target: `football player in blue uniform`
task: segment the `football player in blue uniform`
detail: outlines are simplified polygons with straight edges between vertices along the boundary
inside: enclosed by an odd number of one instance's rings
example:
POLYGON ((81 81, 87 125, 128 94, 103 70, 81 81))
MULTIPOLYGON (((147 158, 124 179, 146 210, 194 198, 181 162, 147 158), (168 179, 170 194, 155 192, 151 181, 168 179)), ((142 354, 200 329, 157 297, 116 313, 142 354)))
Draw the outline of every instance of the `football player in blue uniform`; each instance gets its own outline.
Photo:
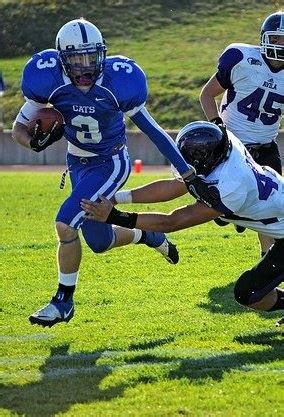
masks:
MULTIPOLYGON (((275 239, 275 242, 260 262, 251 269, 242 273, 236 283, 234 291, 236 300, 241 304, 257 310, 266 311, 284 310, 284 290, 279 287, 280 283, 284 281, 284 178, 271 168, 259 166, 253 159, 242 143, 231 133, 224 128, 209 122, 193 122, 185 126, 177 135, 177 145, 187 161, 195 167, 197 173, 204 176, 205 180, 212 191, 210 201, 204 199, 202 194, 195 193, 197 203, 179 208, 169 214, 151 213, 132 213, 122 212, 113 207, 111 202, 103 197, 101 203, 83 199, 81 205, 88 219, 108 222, 126 227, 134 227, 162 232, 171 232, 191 227, 214 220, 220 216, 225 221, 248 228, 275 239)), ((155 200, 165 201, 178 197, 186 192, 185 183, 176 178, 155 182, 139 189, 130 191, 133 202, 144 201, 151 201, 151 196, 155 195, 155 200)), ((116 200, 121 200, 120 195, 124 193, 123 199, 126 200, 126 191, 118 191, 115 195, 116 200)), ((277 324, 284 324, 283 317, 277 324)))
MULTIPOLYGON (((284 12, 279 11, 268 16, 262 24, 260 46, 237 43, 229 45, 220 56, 217 72, 211 78, 202 89, 200 96, 200 102, 206 116, 209 120, 219 124, 225 124, 245 145, 258 164, 270 166, 282 175, 282 169, 280 155, 276 140, 284 110, 284 12), (215 98, 221 94, 223 94, 219 110, 215 98)), ((262 256, 267 251, 273 242, 272 238, 259 234, 262 256)), ((243 231, 243 228, 237 228, 238 231, 243 231)))
POLYGON ((155 144, 164 155, 172 162, 183 177, 188 186, 207 187, 195 174, 195 170, 186 163, 171 137, 156 123, 145 108, 147 96, 147 84, 144 72, 133 60, 123 56, 106 56, 106 46, 101 33, 95 25, 83 19, 77 19, 66 23, 59 31, 56 38, 56 49, 48 49, 35 54, 27 63, 23 71, 22 88, 26 102, 22 107, 15 121, 12 134, 18 143, 37 152, 41 151, 64 136, 68 142, 67 164, 72 184, 72 192, 59 209, 56 219, 56 229, 59 239, 58 256, 57 254, 59 283, 58 291, 48 304, 30 316, 30 321, 44 326, 51 326, 58 322, 70 320, 74 313, 73 295, 77 281, 81 257, 81 246, 77 230, 81 228, 84 239, 92 250, 97 253, 131 243, 143 243, 157 250, 171 263, 178 263, 178 254, 174 245, 169 242, 163 233, 143 231, 136 229, 132 230, 91 222, 83 219, 83 211, 80 206, 81 197, 87 197, 95 201, 100 193, 110 198, 125 183, 130 173, 131 165, 126 146, 126 133, 124 116, 127 115, 155 144), (64 128, 55 125, 47 132, 41 131, 40 120, 33 136, 29 132, 28 126, 38 108, 51 106, 63 113, 65 123, 64 128))

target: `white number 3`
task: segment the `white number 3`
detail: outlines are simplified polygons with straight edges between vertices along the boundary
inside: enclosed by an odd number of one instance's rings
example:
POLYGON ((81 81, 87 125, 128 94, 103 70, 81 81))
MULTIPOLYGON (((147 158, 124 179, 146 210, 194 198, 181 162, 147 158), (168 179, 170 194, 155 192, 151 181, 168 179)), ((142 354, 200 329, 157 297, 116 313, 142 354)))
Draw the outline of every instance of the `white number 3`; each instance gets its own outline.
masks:
POLYGON ((133 71, 133 67, 129 64, 125 62, 115 62, 113 65, 114 72, 115 71, 119 71, 121 69, 125 69, 126 73, 131 73, 133 71))
POLYGON ((50 68, 56 66, 56 59, 51 57, 47 60, 39 59, 37 62, 37 68, 39 69, 50 68))

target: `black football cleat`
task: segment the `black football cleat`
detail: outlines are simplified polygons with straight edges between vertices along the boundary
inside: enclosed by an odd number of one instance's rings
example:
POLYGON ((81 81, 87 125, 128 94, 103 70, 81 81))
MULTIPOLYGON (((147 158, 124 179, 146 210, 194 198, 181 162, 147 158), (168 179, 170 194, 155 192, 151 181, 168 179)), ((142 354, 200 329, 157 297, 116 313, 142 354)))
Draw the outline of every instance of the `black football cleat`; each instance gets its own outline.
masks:
POLYGON ((284 326, 284 316, 279 320, 278 321, 276 324, 277 327, 284 326))
POLYGON ((172 243, 166 238, 165 239, 161 245, 157 247, 153 248, 157 251, 162 254, 162 255, 169 263, 173 264, 177 264, 179 261, 179 254, 177 248, 175 247, 177 246, 172 243))
POLYGON ((53 300, 41 309, 32 314, 29 318, 30 324, 36 324, 41 325, 44 327, 51 327, 55 324, 61 322, 69 322, 74 315, 74 305, 73 300, 69 300, 65 302, 62 301, 58 302, 54 302, 53 300))
POLYGON ((235 229, 237 232, 238 233, 242 233, 247 229, 244 227, 239 225, 235 225, 235 229))

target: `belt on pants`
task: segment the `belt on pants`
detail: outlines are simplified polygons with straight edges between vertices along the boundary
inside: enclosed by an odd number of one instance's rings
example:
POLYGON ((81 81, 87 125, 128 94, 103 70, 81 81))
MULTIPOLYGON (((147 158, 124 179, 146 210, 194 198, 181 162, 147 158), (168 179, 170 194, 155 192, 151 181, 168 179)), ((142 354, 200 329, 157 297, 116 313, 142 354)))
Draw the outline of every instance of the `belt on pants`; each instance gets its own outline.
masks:
POLYGON ((79 163, 83 164, 87 164, 96 161, 103 161, 107 159, 111 156, 118 154, 123 148, 124 150, 125 145, 124 143, 120 143, 120 144, 114 146, 111 151, 111 155, 110 156, 106 156, 96 155, 88 157, 80 157, 79 159, 79 163))
POLYGON ((245 146, 248 150, 250 149, 254 149, 267 148, 267 149, 272 147, 275 142, 273 141, 268 143, 262 144, 258 143, 254 144, 245 144, 245 146))
POLYGON ((65 181, 67 173, 70 172, 71 168, 78 163, 85 165, 95 161, 98 162, 103 162, 110 158, 112 156, 118 154, 123 148, 124 150, 125 144, 121 143, 114 146, 111 151, 111 155, 109 156, 105 156, 95 155, 91 157, 79 157, 79 160, 76 162, 67 167, 67 168, 62 174, 60 185, 60 189, 63 189, 65 185, 65 181))

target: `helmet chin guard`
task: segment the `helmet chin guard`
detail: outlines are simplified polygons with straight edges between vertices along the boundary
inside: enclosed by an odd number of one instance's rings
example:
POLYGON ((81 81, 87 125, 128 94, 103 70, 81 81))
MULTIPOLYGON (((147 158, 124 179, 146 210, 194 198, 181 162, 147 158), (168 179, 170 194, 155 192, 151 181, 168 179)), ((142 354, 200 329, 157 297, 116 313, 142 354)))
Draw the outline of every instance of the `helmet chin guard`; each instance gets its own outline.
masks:
POLYGON ((91 23, 83 19, 76 19, 65 24, 59 31, 56 37, 56 47, 59 53, 59 57, 65 74, 69 77, 76 86, 91 86, 101 75, 104 67, 107 49, 101 33, 97 27, 91 23))

